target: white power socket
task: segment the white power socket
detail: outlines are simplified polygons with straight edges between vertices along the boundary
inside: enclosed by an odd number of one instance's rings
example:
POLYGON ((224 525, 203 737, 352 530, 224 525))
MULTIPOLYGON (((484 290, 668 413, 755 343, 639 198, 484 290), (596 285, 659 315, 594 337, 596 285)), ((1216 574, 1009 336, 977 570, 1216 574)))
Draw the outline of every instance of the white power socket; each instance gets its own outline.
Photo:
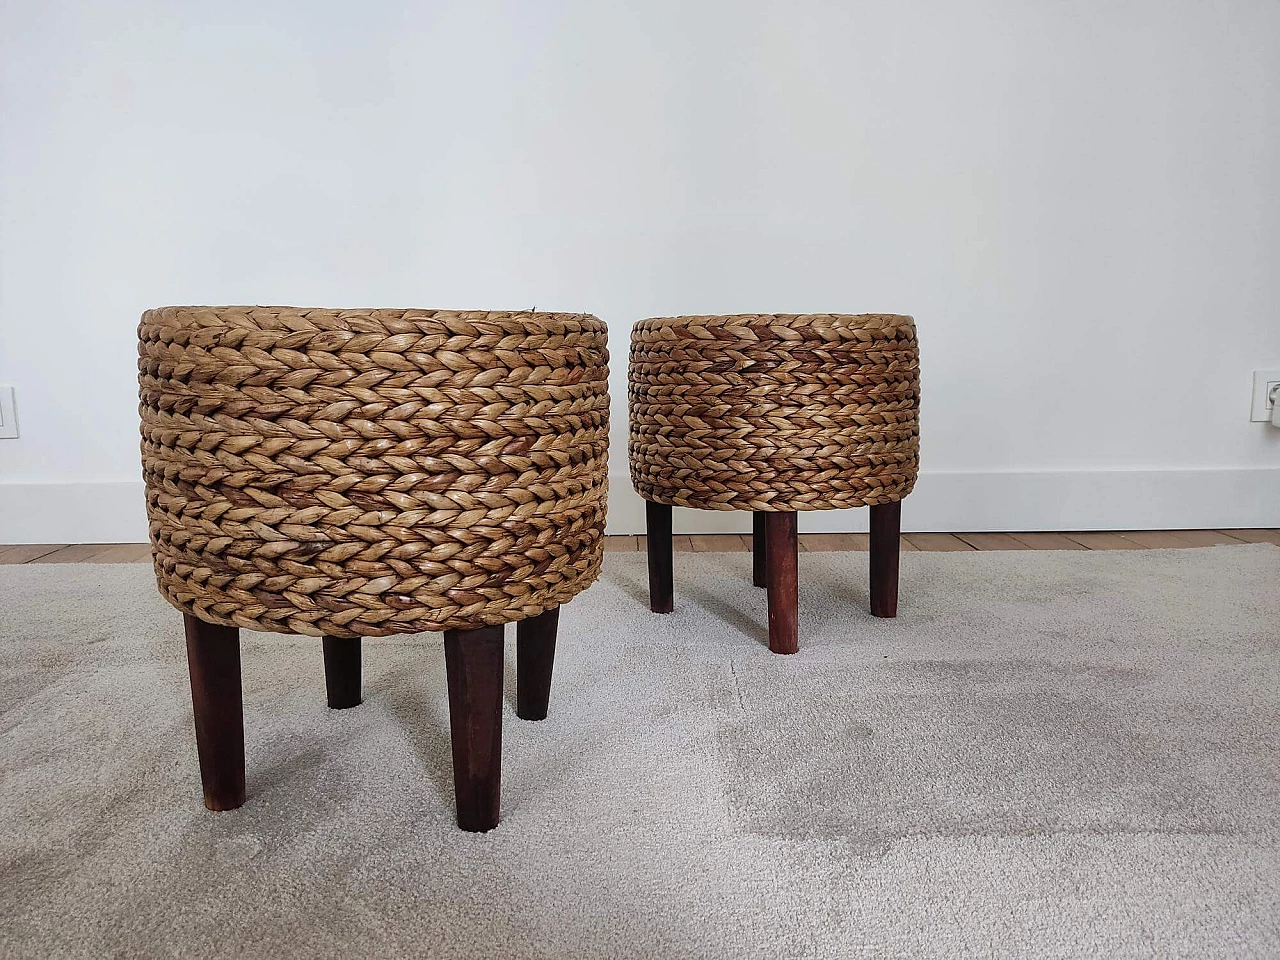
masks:
POLYGON ((1280 370, 1270 370, 1268 371, 1255 371, 1254 376, 1251 412, 1251 421, 1271 421, 1278 390, 1280 390, 1280 370))
POLYGON ((14 387, 0 385, 0 439, 7 438, 17 438, 19 434, 15 410, 14 387))

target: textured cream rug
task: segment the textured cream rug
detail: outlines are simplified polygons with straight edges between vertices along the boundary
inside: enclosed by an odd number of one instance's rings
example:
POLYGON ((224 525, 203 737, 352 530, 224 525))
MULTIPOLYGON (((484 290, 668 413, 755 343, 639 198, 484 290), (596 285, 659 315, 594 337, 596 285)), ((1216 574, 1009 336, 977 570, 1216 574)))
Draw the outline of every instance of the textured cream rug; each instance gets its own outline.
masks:
POLYGON ((750 586, 749 554, 676 555, 677 613, 661 618, 646 611, 644 555, 610 554, 602 581, 564 610, 550 719, 535 725, 505 713, 503 823, 486 836, 454 828, 443 650, 437 635, 365 643, 365 705, 342 713, 326 710, 317 640, 243 634, 249 801, 240 811, 212 815, 201 806, 180 620, 157 596, 145 565, 0 566, 0 956, 354 956, 727 958, 933 956, 1206 958, 1280 955, 1280 547, 1261 546, 1172 551, 904 554, 901 617, 886 623, 866 614, 866 554, 801 555, 801 654, 778 658, 765 649, 765 593, 750 586))

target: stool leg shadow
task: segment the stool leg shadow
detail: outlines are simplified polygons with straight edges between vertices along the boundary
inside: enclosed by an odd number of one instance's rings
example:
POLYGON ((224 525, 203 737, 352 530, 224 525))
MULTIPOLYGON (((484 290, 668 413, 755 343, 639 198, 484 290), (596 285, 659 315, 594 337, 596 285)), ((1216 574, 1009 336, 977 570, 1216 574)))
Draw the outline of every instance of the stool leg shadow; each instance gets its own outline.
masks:
POLYGON ((537 722, 546 718, 552 681, 559 613, 559 607, 554 607, 534 617, 521 621, 517 625, 517 690, 516 711, 518 718, 537 722))
POLYGON ((895 618, 897 613, 900 556, 900 529, 901 501, 870 506, 870 607, 872 615, 883 618, 895 618))
POLYGON ((324 636, 322 643, 328 707, 332 709, 349 709, 362 703, 361 655, 361 639, 324 636))
POLYGON ((448 684, 454 780, 458 826, 465 831, 482 832, 493 828, 499 822, 501 763, 501 714, 504 664, 503 649, 503 626, 486 626, 473 629, 445 631, 445 655, 448 684))
POLYGON ((643 583, 639 580, 628 577, 624 572, 626 568, 618 568, 613 573, 613 581, 628 598, 648 608, 650 600, 647 583, 643 583))
POLYGON ((204 622, 193 616, 184 614, 184 623, 197 746, 205 806, 214 812, 239 808, 246 800, 241 663, 238 629, 204 622))
POLYGON ((767 589, 768 600, 769 646, 774 653, 793 654, 798 651, 798 626, 797 513, 793 512, 767 513, 766 520, 767 589))
POLYGON ((767 629, 756 620, 736 606, 726 602, 709 590, 692 582, 686 593, 689 602, 701 607, 724 623, 762 646, 768 646, 767 629))
POLYGON ((673 611, 673 557, 672 534, 672 509, 670 505, 646 502, 647 555, 651 611, 657 613, 669 613, 673 611))
POLYGON ((406 739, 421 761, 423 773, 429 778, 436 793, 445 800, 454 796, 451 732, 447 703, 447 666, 444 662, 444 649, 434 644, 418 646, 406 646, 406 651, 419 650, 423 660, 415 663, 411 660, 396 662, 381 672, 379 686, 383 692, 381 705, 400 726, 406 739), (437 708, 442 697, 447 705, 443 713, 437 708))

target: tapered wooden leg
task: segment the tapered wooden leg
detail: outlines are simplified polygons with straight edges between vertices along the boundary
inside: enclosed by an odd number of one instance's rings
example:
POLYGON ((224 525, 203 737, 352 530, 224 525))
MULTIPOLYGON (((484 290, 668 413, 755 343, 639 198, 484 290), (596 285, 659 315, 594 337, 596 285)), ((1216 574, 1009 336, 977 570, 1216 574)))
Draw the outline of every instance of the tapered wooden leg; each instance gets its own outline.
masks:
POLYGON ((457 819, 460 828, 469 831, 487 831, 499 822, 501 757, 501 712, 503 681, 503 627, 494 626, 445 632, 445 651, 448 686, 457 819))
POLYGON ((539 721, 547 717, 558 625, 559 607, 554 607, 535 617, 520 621, 517 626, 517 716, 524 720, 539 721))
POLYGON ((871 613, 875 616, 885 618, 896 618, 899 576, 901 501, 870 506, 870 585, 871 613))
POLYGON ((767 587, 767 558, 766 513, 759 511, 754 511, 753 518, 752 549, 753 553, 753 584, 758 587, 767 587))
POLYGON ((670 505, 646 502, 647 553, 651 611, 657 613, 670 613, 673 609, 673 577, 672 510, 670 505))
POLYGON ((795 512, 770 512, 766 516, 767 589, 770 651, 781 654, 792 654, 798 652, 798 615, 797 516, 795 512))
POLYGON ((189 615, 184 615, 184 622, 197 745, 205 805, 212 811, 234 810, 245 802, 245 764, 239 635, 236 628, 209 624, 189 615))
POLYGON ((341 638, 325 636, 323 640, 323 654, 328 706, 333 709, 345 709, 361 704, 361 638, 341 638))

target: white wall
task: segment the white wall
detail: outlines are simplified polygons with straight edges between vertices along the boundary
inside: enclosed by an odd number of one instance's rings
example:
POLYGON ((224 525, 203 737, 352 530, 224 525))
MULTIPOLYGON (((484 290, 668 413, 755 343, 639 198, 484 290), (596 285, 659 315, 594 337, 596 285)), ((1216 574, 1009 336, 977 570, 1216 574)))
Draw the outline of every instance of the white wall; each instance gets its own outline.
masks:
MULTIPOLYGON (((909 311, 920 326, 924 387, 922 480, 903 517, 915 530, 1280 525, 1280 431, 1248 420, 1251 370, 1280 364, 1280 5, 1271 0, 1142 0, 1112 4, 1014 0, 855 2, 497 2, 402 3, 9 0, 0 7, 0 382, 17 385, 22 438, 0 441, 0 542, 142 539, 135 399, 134 326, 144 307, 175 302, 589 310, 609 321, 614 336, 614 532, 633 530, 640 513, 625 468, 625 360, 629 324, 645 316, 698 311, 909 311)), ((806 516, 810 529, 856 529, 861 514, 806 516)), ((685 512, 686 528, 723 528, 736 517, 685 512)))

